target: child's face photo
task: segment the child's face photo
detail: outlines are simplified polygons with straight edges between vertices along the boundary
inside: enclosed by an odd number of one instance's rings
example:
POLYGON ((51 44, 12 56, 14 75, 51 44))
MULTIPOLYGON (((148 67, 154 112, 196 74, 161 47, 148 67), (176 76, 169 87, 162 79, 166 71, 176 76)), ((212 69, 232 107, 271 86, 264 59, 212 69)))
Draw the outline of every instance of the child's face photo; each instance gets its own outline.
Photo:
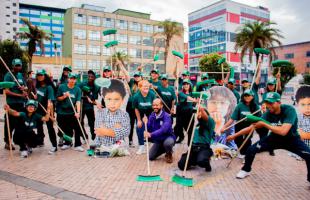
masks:
POLYGON ((120 94, 117 92, 110 92, 106 94, 104 99, 105 101, 106 107, 107 107, 109 111, 114 112, 118 110, 121 106, 123 102, 123 98, 122 98, 121 94, 120 94))
POLYGON ((307 116, 310 116, 310 97, 306 97, 308 98, 301 98, 298 103, 298 108, 300 113, 307 116))
POLYGON ((209 112, 210 113, 220 113, 223 118, 225 117, 228 111, 229 106, 230 102, 224 98, 217 98, 215 99, 211 99, 207 101, 207 109, 209 112))

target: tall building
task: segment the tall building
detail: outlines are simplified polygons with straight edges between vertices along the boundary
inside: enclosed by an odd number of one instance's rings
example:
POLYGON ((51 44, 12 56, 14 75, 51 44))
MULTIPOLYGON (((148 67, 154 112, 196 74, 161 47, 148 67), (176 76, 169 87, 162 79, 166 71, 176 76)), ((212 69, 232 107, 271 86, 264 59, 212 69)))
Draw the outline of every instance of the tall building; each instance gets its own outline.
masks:
MULTIPOLYGON (((255 57, 253 57, 253 64, 249 63, 248 55, 244 57, 243 64, 241 64, 240 56, 239 52, 235 53, 235 48, 234 50, 236 33, 238 28, 247 22, 258 21, 256 20, 265 21, 270 21, 270 11, 266 8, 260 6, 258 7, 252 7, 229 0, 222 0, 213 4, 195 11, 188 15, 189 27, 189 61, 190 71, 194 73, 199 71, 199 59, 205 54, 216 52, 218 52, 226 57, 227 62, 235 68, 235 78, 239 80, 246 77, 250 79, 252 78, 255 64, 255 57)), ((268 59, 264 57, 264 61, 262 67, 263 79, 267 79, 267 73, 268 59)))
MULTIPOLYGON (((20 11, 19 18, 25 18, 29 20, 32 24, 37 26, 41 29, 48 33, 52 33, 52 40, 48 41, 44 41, 45 55, 46 57, 50 57, 55 56, 55 50, 54 46, 56 43, 56 49, 58 57, 61 55, 62 47, 62 39, 64 28, 64 17, 65 9, 56 8, 40 6, 36 5, 24 4, 20 3, 20 11)), ((27 27, 21 20, 19 20, 20 26, 19 31, 29 31, 27 27)), ((21 47, 27 48, 27 41, 23 39, 20 43, 21 47)), ((38 46, 35 55, 41 55, 41 50, 38 46)))
POLYGON ((277 47, 274 48, 276 55, 275 54, 275 59, 284 60, 288 60, 293 63, 296 69, 298 74, 310 73, 310 40, 306 42, 285 45, 284 45, 277 47))
POLYGON ((18 15, 19 9, 19 1, 17 0, 0 0, 1 4, 0 5, 0 40, 11 39, 15 39, 15 35, 18 30, 19 24, 19 13, 18 15))
MULTIPOLYGON (((127 63, 130 72, 135 71, 138 66, 144 66, 144 72, 147 73, 154 68, 153 58, 154 54, 159 54, 159 59, 155 64, 158 70, 172 74, 176 60, 171 54, 171 50, 176 50, 183 53, 183 32, 181 37, 175 37, 171 42, 171 49, 169 50, 167 68, 164 66, 164 57, 165 43, 163 38, 157 34, 155 37, 154 33, 163 31, 162 27, 157 26, 158 22, 150 19, 150 14, 119 9, 112 13, 106 12, 104 7, 93 6, 84 4, 81 8, 71 8, 66 11, 65 16, 64 51, 64 56, 72 58, 73 69, 77 71, 84 71, 91 69, 98 71, 104 66, 111 65, 110 56, 116 52, 122 52, 130 57, 127 63), (114 48, 106 48, 103 44, 116 39, 120 43, 114 48), (103 31, 113 28, 117 29, 117 34, 107 36, 103 36, 103 31)), ((183 62, 179 66, 183 67, 183 62)))

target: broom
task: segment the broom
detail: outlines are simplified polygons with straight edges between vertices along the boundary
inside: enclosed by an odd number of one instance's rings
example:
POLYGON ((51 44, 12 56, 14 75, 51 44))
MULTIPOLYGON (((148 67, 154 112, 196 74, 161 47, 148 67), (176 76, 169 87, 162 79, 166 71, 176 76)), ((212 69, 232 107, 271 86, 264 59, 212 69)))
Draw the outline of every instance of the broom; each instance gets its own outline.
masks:
MULTIPOLYGON (((163 181, 163 179, 159 176, 161 175, 151 175, 150 167, 149 154, 148 137, 144 137, 146 138, 146 146, 147 168, 147 175, 138 175, 136 179, 136 181, 143 182, 150 182, 159 181, 163 181)), ((146 132, 147 132, 147 118, 145 117, 144 116, 143 120, 146 132)))

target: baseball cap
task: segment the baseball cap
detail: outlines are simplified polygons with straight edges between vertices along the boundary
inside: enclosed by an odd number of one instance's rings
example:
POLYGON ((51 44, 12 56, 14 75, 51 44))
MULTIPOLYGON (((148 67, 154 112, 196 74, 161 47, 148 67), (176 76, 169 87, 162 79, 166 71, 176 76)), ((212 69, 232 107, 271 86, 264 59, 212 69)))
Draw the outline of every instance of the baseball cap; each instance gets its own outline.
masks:
POLYGON ((244 92, 244 94, 251 95, 249 96, 254 96, 254 92, 252 90, 248 89, 247 88, 244 92))
POLYGON ((276 84, 276 79, 272 77, 268 79, 267 84, 274 85, 276 84))
POLYGON ((31 99, 26 102, 26 106, 33 105, 36 109, 38 106, 38 102, 34 100, 31 99))
POLYGON ((109 66, 105 66, 104 68, 103 66, 103 71, 107 71, 105 70, 111 71, 111 67, 109 66))
POLYGON ((187 83, 191 85, 192 84, 190 80, 188 79, 184 79, 182 84, 187 83))
POLYGON ((71 78, 75 78, 75 79, 79 76, 77 74, 73 73, 69 73, 68 77, 71 78))
POLYGON ((165 79, 168 80, 168 75, 166 74, 162 74, 160 78, 161 80, 165 79))
POLYGON ((37 74, 44 75, 46 74, 46 70, 44 69, 40 69, 38 70, 37 70, 36 74, 39 75, 37 74))
POLYGON ((22 65, 22 63, 21 59, 13 59, 12 62, 13 67, 14 66, 18 65, 22 65))
POLYGON ((153 71, 152 69, 150 73, 154 73, 155 71, 156 74, 160 74, 159 70, 157 69, 153 69, 153 71))
POLYGON ((268 92, 263 100, 265 102, 273 103, 275 102, 279 102, 281 101, 281 97, 278 93, 274 92, 268 92))
POLYGON ((228 81, 228 83, 236 84, 235 83, 235 79, 234 78, 230 78, 228 81))
POLYGON ((182 72, 182 76, 183 75, 189 76, 190 74, 191 73, 187 70, 185 70, 182 72))
POLYGON ((63 71, 68 71, 72 72, 72 67, 70 66, 64 66, 63 69, 63 71))
POLYGON ((209 74, 205 73, 201 75, 201 79, 208 78, 210 77, 207 75, 209 74))
POLYGON ((241 83, 248 82, 249 82, 247 78, 243 79, 242 79, 241 83))
POLYGON ((134 76, 138 76, 142 77, 143 76, 141 72, 137 71, 132 75, 134 76))

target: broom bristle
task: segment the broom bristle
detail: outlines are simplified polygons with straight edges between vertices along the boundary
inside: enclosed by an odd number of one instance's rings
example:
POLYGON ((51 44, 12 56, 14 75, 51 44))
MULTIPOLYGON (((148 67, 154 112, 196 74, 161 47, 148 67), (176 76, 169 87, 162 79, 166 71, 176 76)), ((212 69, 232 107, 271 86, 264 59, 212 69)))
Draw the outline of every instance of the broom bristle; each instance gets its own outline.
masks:
POLYGON ((191 187, 194 185, 193 180, 192 178, 186 178, 186 177, 175 174, 171 179, 172 179, 172 181, 176 183, 184 186, 191 187))
POLYGON ((158 175, 153 175, 149 176, 145 175, 138 175, 136 179, 136 181, 143 182, 150 182, 159 181, 163 181, 163 179, 158 175))

